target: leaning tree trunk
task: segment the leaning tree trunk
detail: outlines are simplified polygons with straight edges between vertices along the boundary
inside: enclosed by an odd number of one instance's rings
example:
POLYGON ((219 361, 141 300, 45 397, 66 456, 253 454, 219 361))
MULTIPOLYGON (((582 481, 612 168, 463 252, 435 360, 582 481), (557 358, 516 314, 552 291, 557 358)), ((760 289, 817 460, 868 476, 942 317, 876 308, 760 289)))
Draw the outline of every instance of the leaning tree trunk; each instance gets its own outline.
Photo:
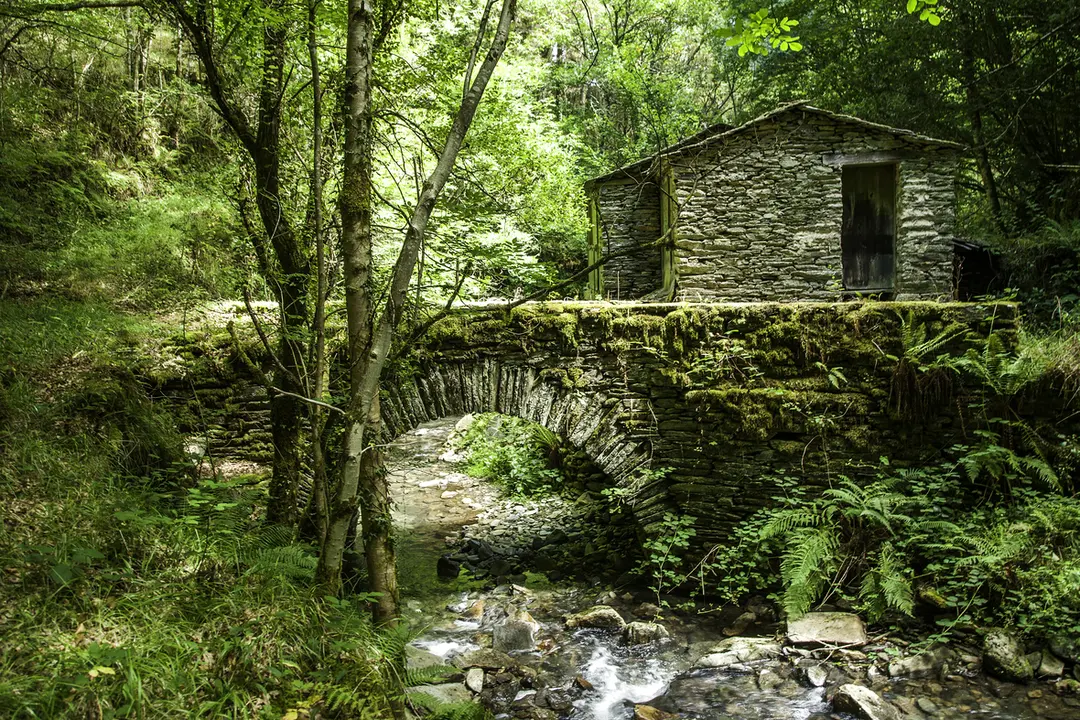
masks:
MULTIPOLYGON (((349 486, 352 492, 342 492, 342 487, 332 496, 317 573, 322 583, 333 593, 340 591, 342 563, 350 523, 357 510, 358 499, 353 478, 360 478, 369 405, 361 395, 366 353, 371 341, 372 311, 371 291, 372 249, 371 227, 372 121, 371 91, 373 16, 369 0, 349 0, 345 82, 345 130, 343 180, 340 203, 342 224, 341 251, 344 268, 344 290, 347 313, 349 398, 344 438, 341 486, 349 486)), ((392 607, 389 616, 379 613, 376 619, 385 620, 397 615, 392 607)), ((373 586, 372 590, 381 592, 385 589, 373 586)))
MULTIPOLYGON (((472 79, 472 62, 467 70, 464 96, 432 175, 426 181, 409 223, 392 275, 386 301, 377 324, 372 322, 370 284, 371 256, 370 214, 371 192, 371 107, 370 103, 372 19, 368 0, 350 0, 346 79, 346 154, 342 207, 345 277, 349 335, 350 396, 344 443, 344 461, 320 558, 319 577, 331 592, 340 590, 340 573, 348 527, 359 498, 364 504, 362 533, 372 591, 381 593, 375 608, 376 621, 391 622, 398 616, 396 575, 391 529, 389 491, 381 461, 369 439, 379 431, 379 385, 395 331, 403 315, 405 300, 430 215, 452 169, 489 80, 505 48, 517 0, 503 0, 499 21, 486 57, 472 79)), ((482 21, 476 44, 482 45, 487 23, 482 21)))

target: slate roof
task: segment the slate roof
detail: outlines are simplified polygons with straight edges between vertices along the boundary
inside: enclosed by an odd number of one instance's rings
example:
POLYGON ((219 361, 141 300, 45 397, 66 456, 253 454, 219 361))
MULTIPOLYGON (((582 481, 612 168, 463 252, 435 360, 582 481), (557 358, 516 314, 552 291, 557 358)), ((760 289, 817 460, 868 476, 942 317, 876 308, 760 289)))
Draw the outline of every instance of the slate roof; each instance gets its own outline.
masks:
POLYGON ((868 121, 854 116, 837 113, 812 106, 806 101, 797 101, 786 104, 736 127, 724 124, 716 124, 667 147, 654 154, 588 181, 588 186, 620 179, 637 179, 651 171, 655 163, 661 158, 680 154, 686 151, 703 149, 711 144, 748 131, 759 125, 787 112, 799 110, 824 116, 834 120, 893 135, 916 144, 941 148, 964 149, 963 145, 950 141, 930 137, 907 130, 868 121))

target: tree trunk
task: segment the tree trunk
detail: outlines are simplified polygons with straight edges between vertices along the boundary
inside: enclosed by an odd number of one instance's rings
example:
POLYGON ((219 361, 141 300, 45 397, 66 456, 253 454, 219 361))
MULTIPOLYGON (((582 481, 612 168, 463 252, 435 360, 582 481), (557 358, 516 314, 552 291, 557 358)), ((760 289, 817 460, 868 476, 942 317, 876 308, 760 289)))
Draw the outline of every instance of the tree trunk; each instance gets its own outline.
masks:
MULTIPOLYGON (((976 85, 974 56, 970 44, 962 50, 962 61, 965 80, 965 105, 971 127, 976 163, 993 218, 999 229, 1003 227, 1001 206, 995 177, 990 163, 986 137, 983 127, 981 100, 976 85)), ((962 42, 971 43, 970 38, 962 42)))
MULTIPOLYGON (((277 267, 264 267, 265 279, 277 296, 280 309, 279 367, 275 370, 273 382, 278 389, 304 397, 306 380, 305 365, 310 267, 308 249, 294 230, 280 200, 280 130, 285 61, 288 37, 284 21, 275 16, 282 7, 282 0, 270 0, 265 6, 271 11, 263 23, 263 61, 257 123, 254 131, 246 113, 233 102, 218 67, 206 4, 198 5, 193 15, 183 0, 167 0, 167 4, 187 36, 203 67, 207 89, 219 114, 234 133, 255 165, 256 203, 268 243, 272 248, 277 267)), ((297 495, 301 466, 301 428, 304 409, 298 398, 278 393, 271 398, 271 429, 274 451, 267 515, 268 522, 294 525, 298 518, 297 495)))
MULTIPOLYGON (((327 272, 322 212, 322 102, 321 77, 316 33, 318 0, 308 0, 308 45, 313 99, 312 164, 311 184, 312 206, 311 222, 313 239, 316 247, 316 268, 317 278, 316 301, 313 322, 315 341, 313 351, 313 379, 308 390, 311 398, 323 400, 326 369, 325 328, 325 310, 327 295, 327 272)), ((321 544, 326 534, 327 504, 327 476, 322 437, 324 426, 322 409, 314 405, 310 418, 313 486, 311 503, 315 509, 317 539, 321 544)))
MULTIPOLYGON (((282 367, 275 372, 274 382, 277 387, 295 395, 305 395, 305 351, 308 328, 308 285, 310 278, 310 263, 291 224, 285 222, 280 197, 280 123, 287 35, 286 28, 279 22, 268 20, 263 32, 263 66, 260 92, 255 161, 257 188, 256 204, 269 241, 280 266, 280 277, 270 280, 278 294, 281 330, 278 352, 282 367)), ((298 519, 297 495, 301 468, 301 431, 304 408, 298 398, 280 394, 271 400, 272 435, 274 451, 267 517, 270 522, 294 526, 298 519)))
MULTIPOLYGON (((366 445, 369 435, 376 435, 380 425, 379 384, 395 330, 402 316, 407 292, 432 210, 449 176, 486 86, 505 48, 517 0, 503 0, 499 21, 486 57, 467 88, 432 175, 425 182, 409 223, 392 275, 387 299, 377 325, 373 325, 370 289, 371 249, 370 221, 371 185, 371 109, 370 102, 372 17, 367 0, 350 0, 349 26, 346 71, 346 121, 345 166, 342 208, 344 261, 349 334, 350 391, 342 474, 332 506, 326 541, 322 547, 318 576, 330 592, 340 591, 340 573, 348 527, 359 497, 364 501, 363 534, 371 590, 381 594, 374 610, 377 621, 392 622, 397 616, 397 590, 391 530, 389 492, 379 453, 366 445)), ((483 22, 477 36, 477 46, 482 43, 486 28, 483 22)))
MULTIPOLYGON (((373 16, 369 0, 349 0, 345 74, 344 117, 345 130, 343 180, 341 195, 342 253, 348 337, 348 371, 350 392, 343 445, 343 461, 338 489, 330 503, 325 538, 321 549, 317 576, 329 593, 340 592, 342 562, 350 524, 358 505, 357 486, 361 478, 366 426, 371 401, 361 393, 367 356, 372 336, 371 281, 372 258, 371 235, 372 112, 371 95, 373 16)), ((369 569, 373 578, 383 577, 384 573, 369 569)), ((372 591, 383 592, 373 584, 372 591)))

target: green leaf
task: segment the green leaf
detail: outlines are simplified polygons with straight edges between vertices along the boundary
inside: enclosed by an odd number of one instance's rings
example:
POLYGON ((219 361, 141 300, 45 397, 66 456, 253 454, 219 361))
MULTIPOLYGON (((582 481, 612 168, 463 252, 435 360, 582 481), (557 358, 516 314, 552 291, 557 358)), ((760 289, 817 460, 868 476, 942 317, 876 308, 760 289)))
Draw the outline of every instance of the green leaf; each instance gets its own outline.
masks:
POLYGON ((74 572, 70 565, 61 563, 55 565, 50 568, 49 576, 52 581, 62 586, 68 585, 74 578, 74 572))
POLYGON ((914 13, 918 6, 918 0, 908 0, 907 5, 907 12, 910 14, 914 13))
POLYGON ((936 26, 940 25, 941 21, 940 15, 932 14, 928 17, 928 21, 931 26, 936 26))

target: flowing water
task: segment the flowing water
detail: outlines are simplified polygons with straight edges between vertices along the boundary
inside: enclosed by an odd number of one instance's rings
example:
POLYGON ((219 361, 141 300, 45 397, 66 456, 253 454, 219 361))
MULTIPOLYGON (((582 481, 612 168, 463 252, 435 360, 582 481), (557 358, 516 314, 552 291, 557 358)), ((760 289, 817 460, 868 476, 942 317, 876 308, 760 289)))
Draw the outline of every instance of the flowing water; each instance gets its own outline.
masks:
MULTIPOLYGON (((422 632, 413 647, 446 664, 465 654, 491 647, 493 630, 524 611, 535 630, 531 646, 511 653, 519 667, 512 672, 487 671, 482 697, 502 718, 588 720, 626 720, 633 717, 635 704, 648 704, 660 710, 702 720, 815 720, 842 716, 831 713, 823 688, 813 686, 795 665, 808 659, 737 667, 737 671, 693 669, 693 661, 705 648, 724 639, 719 621, 670 616, 662 621, 672 636, 666 643, 627 647, 618 632, 591 629, 567 630, 564 617, 601 601, 616 607, 627 619, 636 612, 642 596, 618 595, 597 586, 524 582, 530 587, 439 580, 434 567, 439 556, 461 543, 461 528, 471 524, 500 522, 495 516, 501 501, 497 489, 462 472, 461 460, 446 448, 456 417, 425 424, 401 437, 391 448, 390 465, 399 542, 398 555, 407 619, 422 632)), ((1072 707, 1048 691, 954 676, 947 680, 875 684, 878 692, 908 708, 910 717, 1001 719, 1080 718, 1080 702, 1072 707)), ((846 670, 843 662, 820 663, 830 671, 828 686, 848 681, 835 679, 846 670)), ((519 509, 525 516, 534 509, 519 509)))

